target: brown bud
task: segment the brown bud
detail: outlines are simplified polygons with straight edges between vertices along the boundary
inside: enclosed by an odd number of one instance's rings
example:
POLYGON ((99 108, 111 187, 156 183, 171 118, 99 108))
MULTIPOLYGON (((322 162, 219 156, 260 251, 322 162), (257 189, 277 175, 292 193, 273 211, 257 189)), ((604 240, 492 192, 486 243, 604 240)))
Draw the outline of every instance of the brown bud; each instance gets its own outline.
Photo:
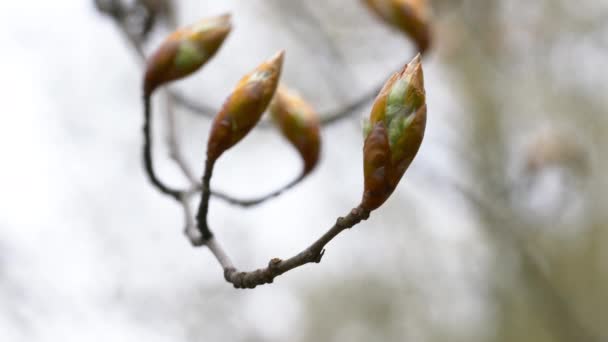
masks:
POLYGON ((315 110, 298 95, 284 87, 280 86, 276 92, 270 107, 271 116, 273 120, 287 139, 298 151, 304 163, 303 176, 312 171, 318 162, 320 151, 320 124, 319 117, 315 110))
POLYGON ((227 14, 202 20, 196 24, 176 30, 161 43, 160 47, 152 54, 147 63, 144 80, 144 93, 147 97, 158 87, 166 83, 186 77, 197 70, 213 57, 231 30, 230 15, 227 14))
POLYGON ((364 186, 365 190, 363 195, 362 206, 368 210, 372 210, 380 206, 386 200, 393 190, 389 184, 387 172, 389 172, 390 166, 390 151, 386 129, 383 123, 379 122, 373 127, 365 140, 364 147, 364 186))
POLYGON ((246 136, 259 120, 269 104, 276 90, 280 76, 282 67, 284 52, 280 51, 271 58, 261 64, 255 69, 240 80, 225 102, 221 110, 214 120, 209 137, 207 154, 209 160, 215 160, 226 150, 233 146, 246 136))
POLYGON ((411 38, 416 44, 420 53, 423 54, 428 50, 431 42, 431 37, 429 7, 427 0, 364 0, 367 6, 379 17, 385 22, 403 32, 411 38))
POLYGON ((422 67, 420 61, 420 56, 418 55, 400 71, 392 75, 381 90, 375 101, 371 111, 369 121, 365 124, 364 167, 365 187, 361 206, 368 210, 374 210, 387 200, 398 184, 404 173, 417 153, 423 139, 426 121, 426 106, 422 67))

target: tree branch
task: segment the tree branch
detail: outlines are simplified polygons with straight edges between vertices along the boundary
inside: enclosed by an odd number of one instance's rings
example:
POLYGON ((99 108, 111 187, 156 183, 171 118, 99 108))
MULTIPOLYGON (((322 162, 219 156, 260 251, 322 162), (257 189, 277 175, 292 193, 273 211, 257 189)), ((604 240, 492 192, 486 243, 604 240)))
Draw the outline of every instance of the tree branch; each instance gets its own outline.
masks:
POLYGON ((218 262, 224 270, 224 278, 236 288, 247 288, 252 289, 259 285, 269 284, 273 282, 276 277, 291 270, 309 263, 319 263, 324 255, 326 245, 334 238, 343 231, 350 228, 369 217, 370 212, 357 206, 347 216, 338 218, 335 223, 329 230, 313 243, 299 253, 285 260, 274 258, 270 260, 267 267, 247 272, 238 271, 215 238, 208 239, 205 244, 216 258, 218 262))
MULTIPOLYGON (((305 176, 300 176, 280 189, 259 198, 247 200, 239 200, 219 192, 212 192, 209 187, 216 159, 207 158, 201 183, 197 181, 180 151, 176 130, 176 119, 173 105, 178 104, 192 111, 211 118, 216 109, 196 102, 172 90, 166 90, 167 122, 169 129, 167 140, 171 157, 178 165, 193 187, 189 190, 176 190, 166 185, 159 179, 154 170, 152 157, 151 118, 152 112, 150 94, 144 95, 144 123, 143 127, 144 139, 144 162, 145 170, 151 182, 159 191, 170 196, 182 205, 185 222, 185 233, 193 246, 207 246, 223 269, 225 279, 236 288, 254 288, 259 285, 271 283, 277 276, 308 263, 319 263, 323 257, 326 245, 344 230, 350 228, 369 217, 370 211, 359 207, 353 208, 347 216, 338 218, 333 226, 312 244, 297 254, 285 260, 274 258, 270 260, 267 267, 248 272, 238 271, 227 254, 214 236, 208 225, 207 218, 209 207, 209 199, 212 194, 230 203, 247 207, 255 205, 277 196, 299 183, 305 176), (201 196, 195 224, 189 202, 189 197, 201 190, 201 196)), ((146 59, 142 39, 130 33, 126 14, 122 11, 108 12, 142 62, 146 59)), ((345 118, 372 99, 378 91, 375 89, 345 107, 323 116, 321 124, 331 124, 345 118)), ((270 127, 269 122, 262 122, 260 127, 270 127)))
MULTIPOLYGON (((325 245, 344 230, 353 226, 369 217, 370 211, 359 207, 354 208, 347 216, 338 218, 331 228, 310 246, 291 258, 284 260, 276 258, 271 259, 267 267, 248 272, 242 272, 237 270, 214 236, 208 225, 207 218, 211 193, 210 188, 210 183, 216 159, 208 156, 205 166, 202 182, 202 190, 201 199, 196 217, 197 221, 196 225, 201 239, 192 239, 193 235, 187 233, 192 231, 188 226, 185 230, 194 246, 206 245, 220 264, 224 271, 224 276, 227 282, 232 283, 235 288, 254 288, 259 285, 272 283, 274 278, 290 270, 311 262, 319 263, 323 255, 325 245)), ((185 214, 189 216, 187 203, 183 199, 185 214)))

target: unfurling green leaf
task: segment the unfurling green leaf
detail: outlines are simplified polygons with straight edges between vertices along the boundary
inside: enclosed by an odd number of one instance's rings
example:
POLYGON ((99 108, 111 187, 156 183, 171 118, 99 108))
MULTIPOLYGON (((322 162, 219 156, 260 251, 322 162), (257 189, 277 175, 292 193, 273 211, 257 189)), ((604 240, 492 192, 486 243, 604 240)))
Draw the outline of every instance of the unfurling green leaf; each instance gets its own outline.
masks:
POLYGON ((423 139, 426 121, 426 103, 422 67, 420 60, 420 55, 418 55, 399 72, 393 74, 385 84, 376 99, 372 108, 365 132, 364 159, 364 167, 365 187, 361 206, 366 209, 374 210, 387 200, 396 187, 404 173, 417 153, 423 139))

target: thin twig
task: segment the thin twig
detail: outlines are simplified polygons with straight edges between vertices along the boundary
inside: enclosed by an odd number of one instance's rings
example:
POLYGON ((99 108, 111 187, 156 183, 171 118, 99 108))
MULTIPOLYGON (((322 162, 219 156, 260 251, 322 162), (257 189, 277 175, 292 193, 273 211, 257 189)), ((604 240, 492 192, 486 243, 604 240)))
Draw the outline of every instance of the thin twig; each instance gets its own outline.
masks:
POLYGON ((222 268, 223 269, 234 269, 234 266, 231 260, 224 250, 219 244, 216 238, 213 237, 204 243, 212 253, 222 268))
POLYGON ((213 119, 215 115, 218 111, 218 109, 211 106, 194 100, 189 98, 181 93, 173 89, 169 89, 168 92, 170 96, 175 102, 175 103, 188 110, 192 112, 200 115, 209 119, 213 119))
POLYGON ((152 126, 151 114, 152 110, 151 105, 151 98, 146 94, 143 99, 144 109, 144 122, 143 126, 144 142, 143 146, 144 164, 144 168, 149 179, 154 186, 161 192, 171 197, 177 201, 180 201, 184 191, 172 188, 164 184, 158 177, 155 172, 153 164, 152 151, 151 124, 152 126))
POLYGON ((313 243, 299 253, 285 260, 274 258, 270 260, 267 267, 247 272, 238 271, 221 247, 215 238, 208 239, 205 243, 220 264, 224 271, 225 280, 230 283, 236 288, 247 288, 252 289, 259 285, 269 284, 273 282, 276 277, 293 269, 309 263, 320 263, 325 251, 324 247, 334 238, 343 231, 350 228, 369 217, 370 211, 357 207, 352 210, 347 216, 338 218, 335 223, 329 230, 313 243))
POLYGON ((178 138, 177 129, 177 118, 173 106, 174 101, 170 95, 165 92, 166 96, 165 105, 166 103, 166 114, 168 131, 167 134, 167 143, 170 157, 178 166, 185 177, 189 180, 193 187, 200 187, 198 180, 194 173, 190 168, 185 158, 181 152, 181 146, 178 138))
POLYGON ((304 175, 302 174, 284 186, 272 192, 265 195, 250 199, 239 199, 225 193, 217 191, 211 191, 211 195, 216 198, 220 199, 232 205, 240 206, 245 208, 255 206, 260 204, 266 201, 274 198, 279 196, 284 192, 290 189, 299 183, 304 179, 304 175))
POLYGON ((366 104, 374 99, 380 91, 382 87, 383 83, 373 88, 368 92, 364 94, 356 100, 346 106, 325 114, 321 116, 321 126, 327 126, 336 123, 356 112, 366 105, 366 104))

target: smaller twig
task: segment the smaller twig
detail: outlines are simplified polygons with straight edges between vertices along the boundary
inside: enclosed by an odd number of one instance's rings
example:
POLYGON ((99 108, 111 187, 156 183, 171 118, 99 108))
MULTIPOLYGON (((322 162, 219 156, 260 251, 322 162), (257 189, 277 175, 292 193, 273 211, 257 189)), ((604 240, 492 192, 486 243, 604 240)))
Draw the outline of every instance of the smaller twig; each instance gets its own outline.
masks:
POLYGON ((380 91, 382 87, 383 83, 377 87, 373 87, 370 91, 366 93, 361 96, 356 100, 344 107, 342 107, 336 110, 322 115, 320 120, 322 126, 327 126, 336 123, 345 118, 351 115, 367 104, 369 102, 375 98, 380 91))
POLYGON ((201 115, 210 119, 213 119, 215 115, 218 111, 218 109, 206 104, 198 102, 194 100, 189 98, 181 93, 173 89, 169 89, 168 92, 170 96, 174 101, 175 103, 192 112, 201 115))
POLYGON ((177 134, 177 120, 173 105, 174 101, 172 97, 168 94, 166 94, 166 112, 168 132, 167 133, 167 143, 169 150, 169 157, 177 164, 181 171, 194 187, 200 186, 197 179, 181 152, 181 148, 177 134))
MULTIPOLYGON (((188 164, 181 152, 181 146, 177 134, 177 120, 173 106, 173 100, 169 94, 166 99, 167 127, 168 125, 167 140, 170 158, 177 164, 181 171, 191 184, 191 190, 188 196, 202 190, 202 186, 188 164)), ((284 186, 265 195, 250 199, 240 199, 220 191, 215 191, 211 190, 211 196, 222 200, 230 204, 247 208, 255 206, 274 198, 277 197, 301 182, 305 175, 302 174, 284 186)))
MULTIPOLYGON (((348 104, 340 106, 336 109, 320 114, 320 125, 323 127, 331 125, 349 117, 363 108, 366 104, 374 99, 382 88, 383 82, 369 91, 363 94, 352 102, 348 104)), ((268 128, 274 127, 271 120, 264 119, 255 127, 268 128)), ((194 109, 198 107, 190 101, 187 105, 183 104, 186 108, 194 109)), ((201 106, 200 108, 205 108, 201 106)))
POLYGON ((302 174, 284 186, 272 192, 265 195, 250 199, 239 199, 225 193, 218 191, 211 190, 211 195, 216 198, 220 199, 230 204, 247 208, 258 205, 266 201, 277 197, 286 191, 290 189, 299 183, 304 178, 304 174, 302 174))
POLYGON ((212 175, 215 162, 215 158, 210 158, 208 157, 205 164, 204 173, 202 178, 201 197, 196 217, 197 221, 197 227, 202 236, 203 240, 207 241, 213 237, 213 233, 211 231, 208 226, 207 217, 208 210, 209 206, 209 201, 211 193, 210 188, 210 182, 212 175))
POLYGON ((152 184, 161 192, 171 197, 179 202, 184 192, 184 191, 172 188, 163 183, 157 176, 153 166, 151 128, 152 123, 151 116, 152 111, 151 104, 151 100, 148 94, 146 94, 143 99, 144 109, 144 123, 143 127, 144 141, 143 147, 144 163, 144 168, 152 184))
POLYGON ((128 42, 141 60, 145 62, 145 53, 143 47, 143 40, 135 35, 129 30, 128 23, 128 15, 127 10, 123 8, 123 9, 116 11, 112 13, 108 13, 124 37, 128 42))

